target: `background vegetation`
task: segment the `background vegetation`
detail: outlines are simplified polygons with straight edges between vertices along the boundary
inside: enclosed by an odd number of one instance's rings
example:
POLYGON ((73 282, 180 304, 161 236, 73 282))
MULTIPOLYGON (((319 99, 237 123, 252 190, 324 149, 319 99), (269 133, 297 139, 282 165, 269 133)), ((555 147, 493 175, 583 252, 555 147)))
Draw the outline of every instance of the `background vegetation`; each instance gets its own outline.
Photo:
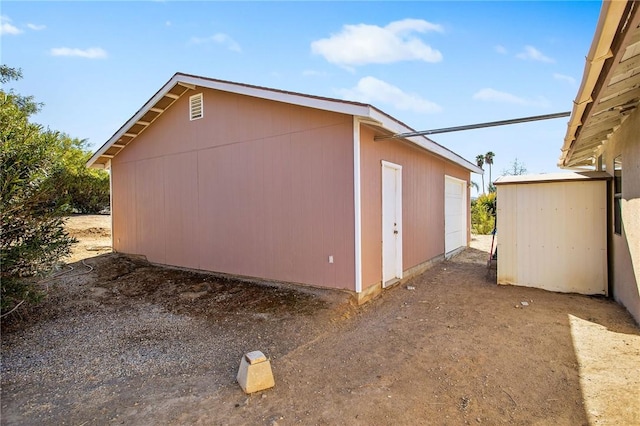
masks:
POLYGON ((85 164, 90 155, 83 140, 73 139, 66 135, 50 130, 30 121, 31 116, 39 111, 42 106, 31 97, 19 95, 12 90, 5 91, 4 84, 22 77, 21 70, 0 65, 0 82, 4 86, 0 91, 0 220, 2 226, 0 236, 0 280, 1 290, 0 309, 4 314, 25 302, 37 301, 41 296, 36 287, 34 278, 51 271, 60 260, 69 254, 71 245, 75 242, 64 230, 64 217, 72 213, 96 213, 109 208, 109 175, 103 171, 86 169, 85 164))
POLYGON ((476 199, 471 201, 471 219, 472 233, 484 235, 489 234, 492 232, 495 226, 496 204, 496 192, 491 192, 486 194, 482 194, 476 199))

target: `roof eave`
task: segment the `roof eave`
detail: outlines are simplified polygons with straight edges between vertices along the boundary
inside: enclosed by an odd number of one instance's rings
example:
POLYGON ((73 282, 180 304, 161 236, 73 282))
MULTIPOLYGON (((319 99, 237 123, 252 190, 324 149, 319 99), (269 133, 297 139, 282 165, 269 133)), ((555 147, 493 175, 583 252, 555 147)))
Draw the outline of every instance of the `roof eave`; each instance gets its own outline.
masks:
MULTIPOLYGON (((196 87, 200 87, 297 105, 351 115, 373 123, 395 134, 415 131, 398 120, 368 104, 340 100, 291 92, 251 85, 243 84, 180 73, 176 73, 170 80, 125 123, 90 159, 87 163, 87 167, 104 168, 110 160, 114 156, 145 129, 134 134, 130 133, 131 129, 140 123, 142 118, 161 100, 171 94, 175 87, 180 86, 186 89, 181 90, 178 97, 196 87), (117 151, 113 149, 114 145, 118 147, 117 151), (123 138, 129 139, 121 142, 123 138)), ((406 141, 452 162, 472 172, 482 174, 482 169, 453 152, 429 139, 425 136, 405 138, 406 141)))
POLYGON ((603 93, 615 84, 610 83, 626 49, 633 38, 637 36, 639 18, 638 5, 630 1, 604 1, 590 50, 587 57, 582 81, 576 97, 558 163, 560 168, 593 167, 595 157, 603 152, 603 145, 624 119, 624 114, 620 113, 605 126, 593 124, 595 115, 611 110, 621 109, 623 103, 633 101, 634 82, 631 78, 622 82, 624 89, 615 94, 617 99, 604 101, 603 93), (583 134, 598 134, 598 140, 593 137, 589 141, 583 134))
MULTIPOLYGON (((175 74, 159 91, 151 98, 126 122, 116 132, 113 136, 102 145, 86 163, 86 167, 99 168, 105 168, 107 162, 115 155, 108 155, 105 153, 124 137, 129 130, 135 126, 141 119, 146 114, 162 99, 167 96, 173 88, 177 86, 180 82, 179 74, 175 74), (107 157, 103 164, 97 160, 104 159, 107 157)), ((183 85, 185 92, 190 88, 183 85)), ((126 146, 126 143, 118 151, 126 146)), ((140 133, 139 131, 136 136, 140 133)))

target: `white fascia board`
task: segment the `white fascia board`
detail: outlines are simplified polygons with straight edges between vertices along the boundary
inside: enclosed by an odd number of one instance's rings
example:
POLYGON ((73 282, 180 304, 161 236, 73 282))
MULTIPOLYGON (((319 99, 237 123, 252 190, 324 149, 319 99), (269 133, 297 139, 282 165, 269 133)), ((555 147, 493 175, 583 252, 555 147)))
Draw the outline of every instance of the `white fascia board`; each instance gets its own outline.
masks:
MULTIPOLYGON (((204 79, 196 77, 183 75, 179 81, 212 89, 255 97, 302 106, 307 107, 366 118, 376 121, 383 127, 394 133, 402 133, 414 131, 391 117, 368 105, 360 105, 292 93, 285 93, 268 89, 248 86, 226 82, 204 79)), ((476 173, 482 174, 482 169, 447 149, 423 136, 406 139, 426 150, 445 158, 464 168, 476 173)))
MULTIPOLYGON (((87 163, 88 168, 115 143, 163 97, 177 84, 181 84, 186 87, 196 86, 296 105, 366 118, 378 122, 383 127, 394 133, 402 133, 414 131, 388 115, 366 104, 358 104, 285 92, 252 86, 202 78, 177 73, 131 118, 95 153, 87 163)), ((482 169, 424 136, 419 136, 405 139, 405 140, 478 174, 482 174, 482 169)))
POLYGON ((143 116, 161 99, 180 81, 180 76, 175 75, 141 108, 104 144, 102 146, 86 163, 87 167, 92 167, 95 161, 101 156, 129 130, 143 116))
MULTIPOLYGON (((448 160, 462 167, 475 173, 482 174, 483 172, 481 168, 431 140, 425 136, 416 136, 403 139, 448 160)), ((391 131, 395 134, 413 132, 414 130, 393 119, 393 118, 374 109, 371 110, 370 117, 379 122, 385 128, 391 131)))
POLYGON ((180 81, 198 86, 216 90, 255 97, 307 107, 339 113, 357 116, 366 115, 368 108, 366 105, 356 105, 335 100, 323 99, 315 97, 292 93, 287 93, 266 88, 262 88, 227 82, 211 80, 190 76, 180 75, 180 81))

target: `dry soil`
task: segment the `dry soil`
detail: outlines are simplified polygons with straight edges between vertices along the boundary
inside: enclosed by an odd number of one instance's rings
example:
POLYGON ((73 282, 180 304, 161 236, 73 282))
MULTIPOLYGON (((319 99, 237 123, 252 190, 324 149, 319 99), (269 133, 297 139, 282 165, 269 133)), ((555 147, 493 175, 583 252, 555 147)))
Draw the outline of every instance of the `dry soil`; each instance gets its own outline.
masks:
POLYGON ((511 424, 534 425, 640 425, 640 330, 625 309, 609 299, 571 294, 558 294, 530 288, 497 286, 486 266, 490 237, 474 236, 471 249, 388 291, 362 307, 353 306, 344 292, 298 287, 268 282, 241 282, 212 274, 159 267, 142 260, 109 252, 109 216, 76 216, 66 226, 80 240, 66 267, 39 284, 48 295, 41 305, 22 309, 2 320, 2 425, 198 424, 205 425, 412 425, 511 424), (235 378, 242 354, 259 349, 270 358, 276 383, 272 389, 245 396, 235 378))

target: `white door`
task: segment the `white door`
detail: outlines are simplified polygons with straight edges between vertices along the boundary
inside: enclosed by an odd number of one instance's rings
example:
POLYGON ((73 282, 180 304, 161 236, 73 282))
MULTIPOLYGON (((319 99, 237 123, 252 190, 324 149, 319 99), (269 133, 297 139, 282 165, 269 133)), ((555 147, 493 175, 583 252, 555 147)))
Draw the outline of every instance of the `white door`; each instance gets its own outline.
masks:
POLYGON ((445 255, 450 253, 459 248, 467 245, 467 199, 466 182, 462 180, 445 175, 445 255))
POLYGON ((382 161, 382 265, 383 287, 393 284, 397 280, 402 278, 402 167, 399 165, 382 161))

